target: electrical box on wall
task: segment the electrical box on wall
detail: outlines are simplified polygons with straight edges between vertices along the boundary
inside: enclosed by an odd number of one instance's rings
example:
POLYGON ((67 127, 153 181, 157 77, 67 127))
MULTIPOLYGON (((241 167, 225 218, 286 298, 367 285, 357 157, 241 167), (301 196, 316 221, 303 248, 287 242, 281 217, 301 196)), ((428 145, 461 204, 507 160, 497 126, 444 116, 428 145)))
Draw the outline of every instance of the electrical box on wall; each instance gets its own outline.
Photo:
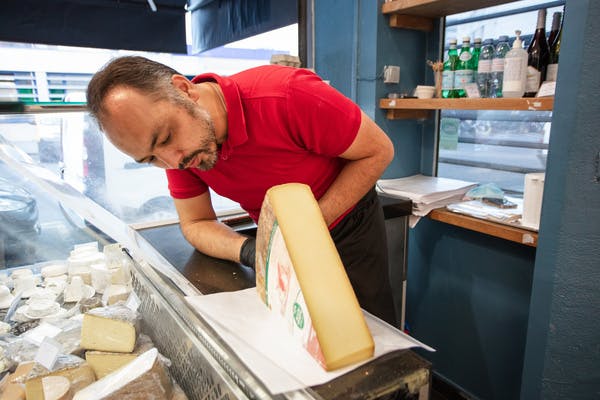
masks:
POLYGON ((398 66, 384 66, 383 77, 384 84, 385 83, 399 83, 400 77, 400 67, 398 66))

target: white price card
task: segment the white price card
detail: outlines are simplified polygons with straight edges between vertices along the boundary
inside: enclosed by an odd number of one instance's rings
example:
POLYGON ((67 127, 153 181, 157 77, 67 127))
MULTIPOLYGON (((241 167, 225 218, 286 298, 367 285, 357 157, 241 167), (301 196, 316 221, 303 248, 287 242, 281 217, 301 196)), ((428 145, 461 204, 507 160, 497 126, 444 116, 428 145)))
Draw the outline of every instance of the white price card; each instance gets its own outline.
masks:
POLYGON ((42 341, 36 354, 34 361, 40 364, 46 368, 51 371, 55 364, 58 357, 62 352, 62 345, 55 340, 49 337, 45 337, 42 341))
POLYGON ((540 87, 537 93, 536 97, 541 97, 554 96, 555 92, 556 81, 545 81, 540 87))
POLYGON ((470 83, 463 86, 468 98, 480 98, 480 94, 479 92, 478 85, 475 83, 470 83))
POLYGON ((131 310, 133 311, 137 311, 141 303, 140 299, 134 291, 131 291, 131 292, 127 300, 125 305, 131 310))

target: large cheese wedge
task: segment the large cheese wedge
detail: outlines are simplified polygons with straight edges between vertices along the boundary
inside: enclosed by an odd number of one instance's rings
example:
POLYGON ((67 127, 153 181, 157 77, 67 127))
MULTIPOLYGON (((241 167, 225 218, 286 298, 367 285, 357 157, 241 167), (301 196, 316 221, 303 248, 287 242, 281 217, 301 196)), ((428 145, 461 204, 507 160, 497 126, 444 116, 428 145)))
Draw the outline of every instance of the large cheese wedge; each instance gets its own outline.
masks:
POLYGON ((86 360, 94 370, 96 378, 100 379, 127 364, 136 358, 140 354, 132 353, 117 353, 111 352, 87 351, 85 355, 86 360))
POLYGON ((86 313, 83 318, 81 334, 81 347, 90 350, 97 350, 111 352, 116 352, 129 353, 133 351, 136 341, 136 331, 135 326, 132 321, 108 318, 97 315, 86 313))
POLYGON ((137 338, 135 348, 132 353, 121 353, 97 351, 94 350, 86 351, 85 356, 87 362, 93 369, 95 373, 96 379, 100 379, 112 372, 120 368, 148 350, 154 347, 154 345, 150 337, 141 333, 137 338))
POLYGON ((0 400, 25 400, 25 391, 22 384, 13 381, 19 378, 26 376, 31 370, 35 364, 35 362, 25 362, 18 365, 14 373, 10 374, 8 378, 8 382, 0 393, 0 400))
POLYGON ((144 400, 148 399, 157 400, 170 400, 172 393, 172 384, 169 376, 165 370, 159 359, 157 349, 153 348, 140 355, 134 360, 124 366, 76 393, 73 400, 120 400, 124 399, 131 400, 144 400))
POLYGON ((27 380, 25 382, 26 400, 45 400, 44 391, 44 378, 54 376, 64 377, 70 382, 70 389, 73 393, 89 385, 95 381, 95 375, 91 367, 86 363, 84 362, 76 366, 68 367, 52 372, 48 372, 27 380))
POLYGON ((299 339, 314 359, 327 370, 334 370, 371 357, 374 350, 374 343, 352 287, 316 200, 308 185, 293 183, 273 187, 267 191, 261 210, 257 234, 256 282, 259 296, 271 310, 284 318, 292 335, 299 339))

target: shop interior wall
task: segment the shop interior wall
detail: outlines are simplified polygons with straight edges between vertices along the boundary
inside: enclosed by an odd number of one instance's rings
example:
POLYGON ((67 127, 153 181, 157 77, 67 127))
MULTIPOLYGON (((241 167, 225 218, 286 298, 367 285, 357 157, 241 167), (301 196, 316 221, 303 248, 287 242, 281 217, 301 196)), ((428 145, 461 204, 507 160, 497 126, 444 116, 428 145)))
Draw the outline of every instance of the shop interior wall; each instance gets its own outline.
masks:
MULTIPOLYGON (((592 353, 584 358, 598 362, 598 318, 585 318, 579 313, 567 317, 569 307, 548 308, 554 303, 563 307, 565 302, 582 303, 575 299, 582 294, 568 290, 575 280, 588 302, 584 310, 599 316, 597 290, 592 292, 586 277, 598 275, 598 225, 571 219, 571 213, 580 213, 576 207, 592 208, 589 212, 598 217, 598 186, 592 184, 593 155, 586 159, 586 169, 575 164, 577 150, 598 151, 598 146, 585 148, 582 142, 561 143, 557 129, 573 132, 572 126, 581 126, 588 117, 598 127, 597 105, 589 101, 583 111, 596 106, 596 115, 573 112, 569 117, 562 113, 566 104, 577 105, 580 87, 560 93, 567 80, 580 75, 580 67, 593 72, 592 63, 574 67, 562 61, 568 56, 562 56, 554 118, 558 121, 564 118, 562 125, 553 123, 549 156, 549 174, 561 169, 570 177, 585 181, 588 186, 564 193, 566 180, 547 178, 537 260, 535 249, 425 219, 409 232, 407 322, 411 334, 438 349, 437 353, 423 355, 434 362, 434 368, 439 374, 477 397, 489 399, 519 398, 520 390, 527 390, 526 398, 562 398, 557 395, 540 394, 542 386, 559 385, 559 378, 542 385, 548 377, 559 374, 570 383, 566 385, 574 398, 585 398, 587 391, 575 385, 578 368, 575 364, 582 350, 571 344, 573 337, 591 345, 592 353), (583 228, 578 223, 587 223, 585 231, 597 240, 576 241, 582 266, 595 262, 595 272, 585 268, 583 276, 576 275, 568 259, 572 252, 561 246, 571 240, 575 242, 583 228), (554 333, 545 341, 553 322, 561 324, 567 321, 577 323, 568 330, 569 338, 554 333), (570 355, 564 360, 553 353, 561 348, 570 355), (567 360, 566 368, 552 371, 551 365, 560 365, 567 360), (556 264, 557 257, 565 262, 560 269, 556 264)), ((401 65, 401 86, 406 88, 433 81, 424 65, 427 59, 439 58, 439 30, 429 33, 388 28, 387 17, 380 15, 381 2, 355 1, 315 2, 315 66, 319 74, 356 101, 388 133, 395 145, 396 157, 385 173, 386 178, 407 176, 416 173, 433 174, 437 142, 435 119, 424 122, 387 120, 383 111, 377 109, 378 99, 394 89, 383 83, 379 77, 384 65, 401 65)), ((590 8, 579 15, 569 15, 572 1, 568 2, 564 39, 577 59, 583 59, 583 45, 594 41, 569 39, 571 27, 600 36, 591 26, 593 19, 585 14, 595 10, 591 0, 579 2, 577 7, 590 8)), ((597 86, 587 86, 586 93, 598 95, 597 86)), ((590 80, 597 83, 597 75, 590 80)))

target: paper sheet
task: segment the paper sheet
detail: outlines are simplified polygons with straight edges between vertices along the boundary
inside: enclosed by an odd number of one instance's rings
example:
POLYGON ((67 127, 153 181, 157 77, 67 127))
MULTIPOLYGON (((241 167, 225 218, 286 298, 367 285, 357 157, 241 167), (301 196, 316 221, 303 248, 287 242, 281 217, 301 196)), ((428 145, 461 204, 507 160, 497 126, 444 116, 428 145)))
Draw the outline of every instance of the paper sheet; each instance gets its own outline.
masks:
MULTIPOLYGON (((282 319, 270 311, 259 299, 255 287, 239 291, 199 296, 189 296, 185 298, 193 308, 198 311, 250 369, 266 386, 274 394, 295 390, 324 383, 358 367, 361 363, 331 372, 325 371, 313 360, 305 349, 289 335, 282 319)), ((434 350, 368 313, 363 311, 375 343, 375 358, 392 351, 414 347, 421 347, 430 351, 434 350)))

